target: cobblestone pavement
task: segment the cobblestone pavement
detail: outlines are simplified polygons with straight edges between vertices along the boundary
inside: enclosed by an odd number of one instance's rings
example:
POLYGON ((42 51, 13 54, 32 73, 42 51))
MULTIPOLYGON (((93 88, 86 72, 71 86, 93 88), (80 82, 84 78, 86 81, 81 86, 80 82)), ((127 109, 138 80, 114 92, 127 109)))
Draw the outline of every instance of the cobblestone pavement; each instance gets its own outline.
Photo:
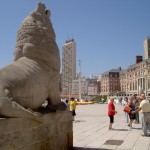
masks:
POLYGON ((73 123, 73 138, 74 150, 127 150, 150 150, 150 137, 147 137, 141 136, 142 131, 141 128, 141 124, 137 124, 133 123, 133 126, 135 129, 130 130, 126 123, 125 122, 125 116, 123 110, 123 106, 116 104, 115 105, 118 112, 115 116, 115 121, 113 125, 114 130, 108 130, 109 119, 107 115, 107 104, 91 104, 89 105, 77 105, 75 121, 73 123))

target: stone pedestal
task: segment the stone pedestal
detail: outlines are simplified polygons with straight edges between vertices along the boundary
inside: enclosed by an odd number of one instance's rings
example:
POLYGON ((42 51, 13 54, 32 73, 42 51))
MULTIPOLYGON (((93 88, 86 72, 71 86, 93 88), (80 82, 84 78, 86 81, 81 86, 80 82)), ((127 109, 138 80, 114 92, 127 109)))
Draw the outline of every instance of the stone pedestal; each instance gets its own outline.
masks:
POLYGON ((0 122, 0 150, 67 150, 73 147, 73 136, 72 117, 71 112, 67 111, 57 111, 59 112, 45 114, 42 118, 42 123, 39 123, 28 119, 20 118, 1 119, 0 122))

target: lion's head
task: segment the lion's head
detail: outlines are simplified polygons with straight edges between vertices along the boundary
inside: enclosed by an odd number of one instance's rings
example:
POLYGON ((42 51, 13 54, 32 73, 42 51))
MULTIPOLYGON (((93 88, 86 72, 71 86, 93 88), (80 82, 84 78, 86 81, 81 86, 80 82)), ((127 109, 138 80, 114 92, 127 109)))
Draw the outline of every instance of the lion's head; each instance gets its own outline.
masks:
POLYGON ((48 63, 48 64, 52 64, 54 61, 52 57, 56 57, 54 58, 58 60, 56 61, 59 62, 59 51, 57 45, 55 41, 55 34, 53 29, 52 24, 50 20, 50 11, 46 9, 45 5, 41 3, 38 3, 36 10, 32 12, 24 19, 22 24, 17 34, 17 39, 16 46, 14 52, 14 61, 18 60, 20 58, 25 56, 26 57, 36 60, 44 61, 48 63))

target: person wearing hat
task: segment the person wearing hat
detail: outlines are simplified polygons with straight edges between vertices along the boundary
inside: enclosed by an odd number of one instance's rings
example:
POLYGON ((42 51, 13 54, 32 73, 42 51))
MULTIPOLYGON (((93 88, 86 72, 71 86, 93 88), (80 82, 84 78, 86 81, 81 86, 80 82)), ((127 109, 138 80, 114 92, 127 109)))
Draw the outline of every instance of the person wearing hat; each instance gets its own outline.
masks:
POLYGON ((142 128, 144 136, 150 136, 150 101, 146 99, 145 94, 141 94, 140 97, 141 102, 138 109, 132 112, 135 113, 141 110, 142 114, 141 116, 142 124, 142 128))

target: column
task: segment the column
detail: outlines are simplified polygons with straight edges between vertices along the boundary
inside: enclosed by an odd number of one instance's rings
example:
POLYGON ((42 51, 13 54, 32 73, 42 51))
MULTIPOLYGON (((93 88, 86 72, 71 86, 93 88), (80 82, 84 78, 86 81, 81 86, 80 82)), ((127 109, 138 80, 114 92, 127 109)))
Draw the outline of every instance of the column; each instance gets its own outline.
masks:
POLYGON ((140 94, 143 89, 143 78, 141 78, 141 89, 140 94))

